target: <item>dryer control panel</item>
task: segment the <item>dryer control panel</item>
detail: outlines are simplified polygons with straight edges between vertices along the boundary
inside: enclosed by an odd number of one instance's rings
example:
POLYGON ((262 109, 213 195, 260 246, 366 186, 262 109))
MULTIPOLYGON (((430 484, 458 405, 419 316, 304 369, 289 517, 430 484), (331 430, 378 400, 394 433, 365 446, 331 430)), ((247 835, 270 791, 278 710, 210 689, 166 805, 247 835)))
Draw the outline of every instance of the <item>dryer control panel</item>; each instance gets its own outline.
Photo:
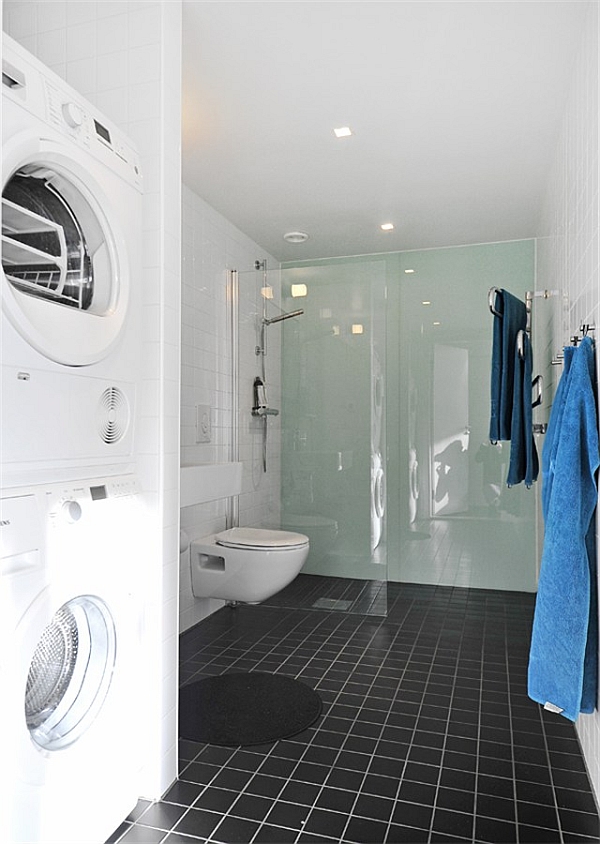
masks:
POLYGON ((13 39, 3 33, 3 95, 38 119, 48 123, 66 137, 95 157, 141 191, 142 181, 140 158, 127 137, 118 126, 97 111, 94 106, 66 82, 13 39))

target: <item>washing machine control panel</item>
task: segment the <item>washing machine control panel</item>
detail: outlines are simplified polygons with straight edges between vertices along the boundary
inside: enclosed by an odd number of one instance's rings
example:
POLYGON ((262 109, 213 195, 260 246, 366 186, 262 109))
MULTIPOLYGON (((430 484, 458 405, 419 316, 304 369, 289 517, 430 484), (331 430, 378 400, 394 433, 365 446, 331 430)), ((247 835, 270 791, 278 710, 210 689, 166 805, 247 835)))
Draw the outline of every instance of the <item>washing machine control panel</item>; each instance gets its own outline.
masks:
POLYGON ((97 506, 98 502, 123 498, 130 498, 140 493, 139 483, 136 477, 131 475, 95 479, 68 486, 55 485, 46 490, 47 511, 50 526, 69 524, 74 524, 85 518, 87 513, 97 506))

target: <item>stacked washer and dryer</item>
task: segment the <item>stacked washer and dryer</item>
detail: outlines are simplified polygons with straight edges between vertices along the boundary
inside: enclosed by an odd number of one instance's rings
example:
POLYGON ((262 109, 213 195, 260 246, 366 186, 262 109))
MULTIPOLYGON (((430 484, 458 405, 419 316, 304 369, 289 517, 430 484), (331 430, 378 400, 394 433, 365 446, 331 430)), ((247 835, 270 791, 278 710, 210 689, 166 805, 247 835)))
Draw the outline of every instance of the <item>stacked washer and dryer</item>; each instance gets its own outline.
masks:
POLYGON ((140 397, 141 175, 137 153, 128 139, 75 91, 10 38, 3 36, 1 410, 0 444, 2 477, 0 615, 0 687, 4 739, 0 762, 3 807, 0 816, 0 840, 14 842, 103 842, 137 803, 142 754, 140 652, 143 625, 135 547, 140 535, 141 508, 135 458, 136 419, 140 397))

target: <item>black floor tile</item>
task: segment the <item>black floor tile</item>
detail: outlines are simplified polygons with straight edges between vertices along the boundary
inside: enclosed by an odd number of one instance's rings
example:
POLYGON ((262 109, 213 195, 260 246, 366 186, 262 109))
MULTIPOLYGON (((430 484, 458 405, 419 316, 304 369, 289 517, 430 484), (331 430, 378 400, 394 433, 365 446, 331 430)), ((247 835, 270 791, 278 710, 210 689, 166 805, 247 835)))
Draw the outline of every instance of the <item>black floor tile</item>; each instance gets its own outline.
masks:
POLYGON ((141 816, 136 822, 137 824, 164 830, 171 830, 181 818, 187 810, 187 807, 159 801, 150 806, 141 816))
POLYGON ((174 784, 166 793, 163 797, 163 801, 187 806, 191 806, 205 788, 203 785, 178 780, 174 784))
POLYGON ((179 741, 181 777, 156 805, 143 800, 109 841, 133 844, 255 844, 319 844, 411 844, 464 841, 477 844, 597 842, 600 831, 597 810, 573 725, 530 701, 526 692, 528 652, 534 595, 388 583, 388 618, 308 608, 320 597, 351 600, 357 608, 365 598, 365 583, 303 575, 281 595, 264 605, 222 609, 180 637, 181 681, 236 670, 270 671, 302 678, 321 693, 324 711, 316 724, 295 737, 259 747, 229 748, 179 741))
POLYGON ((219 844, 246 844, 252 840, 260 825, 258 822, 247 820, 231 816, 226 816, 211 836, 211 841, 219 842, 219 844))
POLYGON ((315 808, 311 810, 304 828, 305 833, 314 833, 320 835, 325 835, 340 840, 347 822, 347 816, 346 814, 318 808, 315 808))
POLYGON ((223 816, 217 812, 212 812, 191 808, 183 817, 175 827, 174 830, 179 833, 208 838, 216 827, 221 822, 223 816))
POLYGON ((387 823, 366 818, 353 816, 349 819, 348 825, 344 833, 344 842, 352 842, 358 844, 369 844, 376 841, 385 841, 388 828, 387 823))
POLYGON ((266 818, 267 823, 294 829, 301 829, 310 811, 310 806, 282 801, 276 801, 271 807, 270 811, 266 818))

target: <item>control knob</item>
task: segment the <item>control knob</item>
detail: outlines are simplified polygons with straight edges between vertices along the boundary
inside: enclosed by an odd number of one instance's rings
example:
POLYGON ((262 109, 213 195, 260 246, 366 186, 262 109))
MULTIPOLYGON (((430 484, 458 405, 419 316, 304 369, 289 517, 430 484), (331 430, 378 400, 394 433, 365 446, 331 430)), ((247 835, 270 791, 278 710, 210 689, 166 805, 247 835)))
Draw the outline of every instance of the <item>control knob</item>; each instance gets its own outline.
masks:
POLYGON ((72 128, 78 128, 83 124, 84 116, 80 107, 75 102, 67 102, 62 105, 62 111, 63 117, 68 126, 72 128))
POLYGON ((61 511, 66 521, 70 523, 75 523, 81 518, 82 512, 81 505, 75 500, 69 499, 62 504, 61 511))

